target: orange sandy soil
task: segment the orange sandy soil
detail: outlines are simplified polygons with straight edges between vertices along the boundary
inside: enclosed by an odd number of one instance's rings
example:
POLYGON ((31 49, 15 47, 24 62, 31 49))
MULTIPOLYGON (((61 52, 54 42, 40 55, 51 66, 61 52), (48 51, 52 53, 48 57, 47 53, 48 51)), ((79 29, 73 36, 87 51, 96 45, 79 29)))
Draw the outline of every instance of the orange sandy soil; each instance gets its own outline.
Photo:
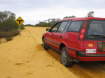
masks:
POLYGON ((6 43, 4 43, 0 44, 0 78, 105 78, 105 63, 83 63, 75 64, 71 69, 70 67, 68 68, 64 67, 61 63, 60 65, 60 55, 55 52, 51 50, 47 51, 45 51, 41 45, 42 43, 41 39, 42 35, 45 31, 45 28, 41 27, 27 27, 26 29, 22 31, 21 35, 18 36, 13 39, 13 40, 6 43))

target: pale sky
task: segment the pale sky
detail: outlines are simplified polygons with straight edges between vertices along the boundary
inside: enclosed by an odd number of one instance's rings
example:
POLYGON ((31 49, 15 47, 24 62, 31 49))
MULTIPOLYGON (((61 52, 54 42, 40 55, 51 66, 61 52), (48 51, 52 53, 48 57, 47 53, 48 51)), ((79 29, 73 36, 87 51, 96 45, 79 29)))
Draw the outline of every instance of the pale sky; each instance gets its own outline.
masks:
POLYGON ((25 20, 25 24, 35 24, 39 22, 40 21, 41 21, 51 18, 62 18, 66 16, 76 15, 74 16, 79 17, 84 17, 88 15, 86 14, 90 11, 94 11, 95 12, 95 16, 98 17, 105 17, 105 0, 0 0, 0 11, 3 11, 8 10, 15 13, 17 18, 18 17, 20 16, 25 20))

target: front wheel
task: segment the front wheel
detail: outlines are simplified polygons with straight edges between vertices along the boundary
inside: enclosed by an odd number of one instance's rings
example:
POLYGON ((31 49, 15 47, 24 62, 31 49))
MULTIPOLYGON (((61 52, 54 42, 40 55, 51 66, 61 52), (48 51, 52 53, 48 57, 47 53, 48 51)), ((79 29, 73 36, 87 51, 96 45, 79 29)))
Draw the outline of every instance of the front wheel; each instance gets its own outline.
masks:
POLYGON ((45 43, 45 39, 43 39, 43 46, 45 50, 48 50, 49 48, 46 42, 45 43))
POLYGON ((67 50, 65 47, 63 49, 62 47, 61 54, 61 62, 64 66, 68 67, 73 65, 73 59, 68 55, 67 50))

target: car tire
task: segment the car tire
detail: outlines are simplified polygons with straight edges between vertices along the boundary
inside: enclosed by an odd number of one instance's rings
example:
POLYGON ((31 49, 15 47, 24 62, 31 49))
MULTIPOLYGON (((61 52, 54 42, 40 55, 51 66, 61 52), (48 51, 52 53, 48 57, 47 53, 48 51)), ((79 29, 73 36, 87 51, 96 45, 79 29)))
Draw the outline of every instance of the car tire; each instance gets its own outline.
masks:
POLYGON ((46 42, 45 43, 45 39, 43 39, 43 46, 45 50, 48 50, 49 48, 46 42))
POLYGON ((67 50, 64 46, 61 51, 61 62, 64 66, 68 67, 72 67, 73 63, 73 59, 68 55, 67 50))

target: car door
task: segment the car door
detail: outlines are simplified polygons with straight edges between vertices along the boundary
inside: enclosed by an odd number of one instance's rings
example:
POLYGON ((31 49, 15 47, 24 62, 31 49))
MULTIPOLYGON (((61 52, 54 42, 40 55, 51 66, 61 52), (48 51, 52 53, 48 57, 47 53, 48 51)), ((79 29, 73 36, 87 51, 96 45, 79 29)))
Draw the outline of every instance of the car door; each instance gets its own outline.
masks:
POLYGON ((54 41, 54 37, 55 39, 54 35, 57 31, 61 23, 62 22, 59 22, 57 23, 52 27, 51 28, 46 35, 46 40, 47 44, 48 44, 52 47, 56 47, 56 45, 54 41))
POLYGON ((55 49, 59 48, 59 46, 61 42, 63 37, 63 33, 64 33, 68 23, 68 21, 64 21, 62 22, 61 22, 59 27, 57 31, 52 33, 52 37, 54 48, 57 48, 55 49))

